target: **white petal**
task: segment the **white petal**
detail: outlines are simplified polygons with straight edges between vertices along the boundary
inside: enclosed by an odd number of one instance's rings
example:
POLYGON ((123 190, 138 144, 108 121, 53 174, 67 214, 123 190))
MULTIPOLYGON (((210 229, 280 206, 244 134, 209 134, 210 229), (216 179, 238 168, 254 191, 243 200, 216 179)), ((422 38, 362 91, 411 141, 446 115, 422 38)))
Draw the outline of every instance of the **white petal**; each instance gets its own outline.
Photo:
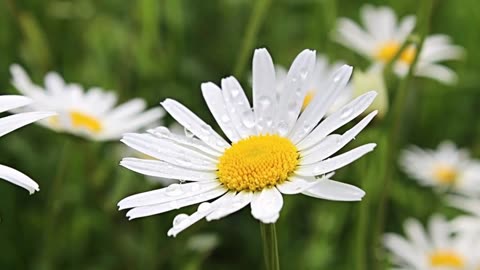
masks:
POLYGON ((164 188, 146 192, 141 193, 130 196, 125 198, 118 203, 119 210, 150 205, 159 204, 195 196, 204 193, 220 186, 221 185, 217 180, 212 181, 189 183, 182 184, 174 183, 164 188))
POLYGON ((315 163, 307 165, 301 166, 295 171, 299 175, 306 176, 310 176, 321 175, 336 170, 345 166, 356 160, 371 151, 375 148, 376 144, 370 143, 371 144, 366 144, 344 153, 328 159, 315 163))
POLYGON ((212 171, 205 171, 190 169, 183 168, 169 163, 158 160, 149 160, 133 158, 124 158, 119 164, 124 167, 139 173, 150 176, 161 177, 181 180, 196 181, 206 181, 216 179, 217 177, 216 173, 212 171))
POLYGON ((95 139, 102 141, 111 140, 115 140, 121 138, 124 133, 129 132, 134 132, 144 127, 151 125, 155 123, 164 115, 164 111, 160 108, 154 108, 147 111, 140 113, 133 117, 121 119, 111 120, 107 120, 106 127, 104 132, 100 134, 95 136, 95 139))
POLYGON ((316 62, 315 51, 309 50, 304 50, 296 57, 292 64, 286 77, 283 90, 279 100, 278 111, 276 114, 276 131, 282 136, 286 136, 292 129, 298 117, 305 97, 309 81, 312 75, 316 62))
POLYGON ((132 116, 137 114, 141 112, 146 108, 146 104, 145 100, 139 98, 135 98, 118 106, 108 114, 108 118, 111 119, 120 119, 132 116))
POLYGON ((304 150, 315 145, 322 139, 330 133, 354 119, 368 108, 375 98, 377 94, 375 91, 370 91, 355 99, 343 107, 338 111, 330 115, 323 121, 306 137, 300 142, 297 146, 299 150, 304 150))
POLYGON ((146 134, 128 133, 130 134, 125 134, 121 141, 130 147, 147 155, 160 160, 179 166, 189 169, 204 170, 210 170, 214 171, 217 170, 217 161, 207 155, 200 152, 156 137, 150 134, 146 134))
POLYGON ((168 231, 167 235, 175 237, 179 233, 205 217, 220 207, 221 203, 222 204, 230 198, 230 193, 228 193, 211 203, 205 202, 199 205, 197 211, 191 215, 182 214, 175 216, 173 223, 173 227, 168 231))
POLYGON ((275 188, 265 188, 259 193, 254 193, 254 194, 251 204, 251 214, 257 219, 264 223, 275 223, 278 218, 283 205, 283 198, 280 192, 275 188))
POLYGON ((147 130, 147 132, 155 136, 169 141, 176 144, 206 153, 212 156, 217 157, 221 157, 222 153, 212 148, 206 144, 202 141, 195 138, 189 138, 185 136, 172 133, 168 128, 162 126, 156 128, 147 130))
POLYGON ((416 17, 412 15, 403 18, 401 22, 398 27, 397 32, 395 37, 397 41, 403 43, 408 36, 413 30, 415 26, 416 22, 416 17))
POLYGON ((322 180, 319 180, 317 184, 313 186, 302 192, 304 194, 312 197, 329 200, 338 201, 360 201, 364 197, 365 193, 363 190, 355 186, 340 182, 326 179, 322 180))
POLYGON ((14 130, 36 121, 47 117, 55 115, 55 113, 47 112, 30 112, 26 113, 21 113, 0 118, 0 137, 14 130))
POLYGON ((352 20, 343 18, 338 19, 337 33, 335 37, 336 41, 341 44, 356 51, 366 57, 371 58, 373 55, 376 44, 375 45, 375 40, 370 34, 366 32, 362 29, 355 23, 352 20))
POLYGON ((240 138, 234 126, 231 118, 228 113, 223 97, 222 91, 216 84, 209 82, 207 83, 202 83, 201 87, 203 96, 205 100, 210 111, 218 124, 227 137, 233 142, 239 140, 240 138))
POLYGON ((127 217, 131 220, 137 218, 149 216, 158 214, 181 208, 187 206, 210 200, 220 196, 227 192, 225 188, 221 186, 217 187, 204 193, 199 194, 189 197, 168 202, 164 203, 134 208, 126 213, 127 217))
POLYGON ((39 187, 37 183, 30 178, 24 174, 12 168, 2 165, 0 165, 0 178, 24 188, 28 190, 30 194, 32 194, 36 191, 39 191, 39 187))
POLYGON ((230 145, 219 135, 215 132, 211 126, 207 124, 192 112, 184 106, 178 102, 171 99, 167 99, 161 103, 167 112, 179 123, 207 144, 218 151, 222 151, 230 145))
POLYGON ((416 245, 420 248, 425 251, 429 251, 432 247, 429 242, 427 238, 427 236, 422 226, 417 220, 411 218, 406 220, 404 224, 405 232, 410 241, 415 242, 416 245))
POLYGON ((266 49, 257 49, 254 54, 253 61, 252 81, 253 91, 253 101, 257 132, 260 134, 270 133, 274 132, 273 126, 275 114, 277 112, 276 83, 276 76, 272 58, 266 49))
POLYGON ((53 96, 54 95, 58 94, 64 91, 65 83, 63 79, 58 73, 54 72, 48 72, 45 77, 45 84, 46 90, 50 92, 53 96))
POLYGON ((442 83, 452 85, 450 84, 455 84, 457 81, 457 76, 455 72, 451 69, 445 66, 444 66, 437 64, 427 64, 429 65, 418 66, 415 71, 415 75, 419 76, 426 77, 436 80, 442 83))
POLYGON ((315 95, 311 102, 300 116, 292 132, 289 136, 294 143, 297 143, 311 132, 316 127, 318 123, 324 116, 332 104, 345 87, 352 73, 353 67, 346 65, 344 65, 334 73, 327 83, 327 89, 318 89, 319 93, 315 95))
POLYGON ((377 114, 377 110, 368 115, 353 127, 342 135, 333 134, 326 137, 316 145, 306 150, 301 152, 302 158, 301 164, 305 165, 315 163, 327 158, 332 155, 338 151, 342 148, 358 135, 367 125, 373 118, 377 114))
POLYGON ((45 102, 47 97, 43 89, 32 83, 28 75, 25 71, 21 66, 17 64, 10 65, 10 70, 12 77, 12 84, 23 94, 33 99, 37 102, 40 100, 45 102))
POLYGON ((243 191, 236 194, 230 192, 223 197, 226 197, 229 193, 229 199, 224 201, 221 205, 207 216, 206 217, 207 221, 217 220, 238 211, 246 206, 251 202, 253 197, 253 192, 243 191), (234 195, 232 198, 232 194, 234 195))
POLYGON ((281 193, 290 195, 293 194, 298 194, 303 192, 304 191, 317 184, 319 180, 315 179, 315 177, 308 177, 296 175, 295 175, 288 177, 288 180, 281 184, 276 186, 276 187, 281 193))
MULTIPOLYGON (((422 253, 419 253, 412 244, 408 242, 404 239, 394 234, 386 234, 384 238, 384 244, 391 252, 397 256, 414 269, 426 269, 421 267, 424 261, 423 256, 426 256, 422 253)), ((411 269, 410 267, 407 269, 411 269)))
POLYGON ((255 129, 255 117, 248 100, 243 89, 240 84, 233 76, 222 79, 221 83, 224 100, 229 114, 237 131, 241 138, 245 138, 250 136, 256 134, 255 129))
POLYGON ((435 214, 435 215, 431 217, 428 226, 428 228, 432 242, 433 246, 440 249, 449 247, 449 242, 450 232, 448 224, 445 218, 444 217, 439 215, 440 214, 435 214))
POLYGON ((0 98, 0 113, 3 112, 20 107, 30 104, 32 101, 31 99, 23 96, 15 95, 1 95, 0 98))

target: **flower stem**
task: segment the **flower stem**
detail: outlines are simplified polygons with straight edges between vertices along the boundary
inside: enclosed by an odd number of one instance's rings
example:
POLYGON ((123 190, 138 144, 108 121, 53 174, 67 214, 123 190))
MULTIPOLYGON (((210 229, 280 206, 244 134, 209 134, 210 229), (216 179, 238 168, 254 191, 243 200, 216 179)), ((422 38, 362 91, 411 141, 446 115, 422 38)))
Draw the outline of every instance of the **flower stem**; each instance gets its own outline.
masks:
POLYGON ((259 30, 269 6, 270 6, 271 0, 257 0, 259 1, 254 1, 255 5, 253 8, 252 14, 249 20, 246 31, 243 41, 240 54, 234 69, 234 75, 240 78, 245 69, 247 63, 253 47, 255 42, 256 37, 259 31, 259 30))
MULTIPOLYGON (((424 0, 419 10, 419 13, 417 17, 423 20, 419 22, 419 26, 417 31, 419 35, 416 43, 417 45, 417 51, 413 60, 409 68, 407 76, 401 81, 397 91, 390 115, 390 121, 386 122, 391 124, 387 128, 387 140, 386 167, 382 178, 383 180, 383 189, 380 195, 380 201, 378 211, 374 242, 376 244, 380 244, 380 239, 384 229, 385 217, 387 210, 387 202, 389 198, 391 179, 393 178, 396 159, 399 150, 400 142, 399 142, 405 109, 406 101, 410 91, 412 90, 411 81, 414 74, 418 59, 423 47, 424 42, 430 26, 430 19, 433 7, 433 0, 424 0)), ((384 269, 379 262, 376 269, 384 269)), ((383 255, 379 257, 382 259, 383 255)))
POLYGON ((276 233, 275 223, 270 224, 266 224, 261 222, 260 226, 264 256, 266 267, 267 270, 279 270, 280 268, 278 250, 277 238, 276 233))

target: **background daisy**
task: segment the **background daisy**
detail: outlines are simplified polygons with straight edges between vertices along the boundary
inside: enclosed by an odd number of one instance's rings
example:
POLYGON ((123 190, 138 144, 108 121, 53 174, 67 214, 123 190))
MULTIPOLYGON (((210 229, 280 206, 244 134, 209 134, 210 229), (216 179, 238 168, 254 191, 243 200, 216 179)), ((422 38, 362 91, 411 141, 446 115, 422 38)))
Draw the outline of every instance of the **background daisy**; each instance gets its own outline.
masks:
POLYGON ((115 107, 117 96, 114 92, 95 87, 85 91, 81 85, 72 83, 65 83, 61 76, 54 72, 49 73, 44 77, 45 89, 32 83, 25 71, 18 65, 14 64, 10 68, 12 76, 12 84, 23 94, 36 102, 23 110, 50 110, 58 113, 57 117, 38 122, 54 131, 72 133, 89 139, 102 141, 118 139, 126 132, 135 131, 143 127, 147 126, 160 119, 164 114, 163 110, 156 108, 145 111, 146 104, 144 100, 137 98, 115 107))

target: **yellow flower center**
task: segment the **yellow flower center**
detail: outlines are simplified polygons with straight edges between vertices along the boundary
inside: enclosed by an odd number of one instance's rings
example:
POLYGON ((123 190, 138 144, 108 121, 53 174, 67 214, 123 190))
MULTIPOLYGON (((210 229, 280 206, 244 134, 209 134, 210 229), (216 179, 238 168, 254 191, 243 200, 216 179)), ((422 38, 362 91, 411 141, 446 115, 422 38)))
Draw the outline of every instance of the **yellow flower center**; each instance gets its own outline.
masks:
POLYGON ((464 259, 458 254, 454 252, 450 251, 436 251, 430 255, 430 265, 433 267, 451 267, 461 269, 464 267, 464 259))
POLYGON ((258 135, 246 138, 234 143, 231 147, 226 150, 219 160, 217 173, 219 181, 229 190, 238 191, 246 190, 251 191, 258 191, 284 182, 295 169, 298 163, 299 155, 296 147, 289 139, 275 135, 258 135))
POLYGON ((434 175, 438 181, 442 184, 453 184, 457 178, 458 174, 457 170, 451 166, 447 165, 439 165, 435 168, 434 173, 434 175))
POLYGON ((302 108, 303 111, 310 103, 314 97, 315 93, 315 90, 311 89, 313 90, 309 90, 306 95, 303 101, 302 108))
MULTIPOLYGON (((72 127, 77 128, 83 128, 88 130, 94 133, 99 133, 103 128, 102 123, 98 119, 93 116, 91 116, 82 112, 72 110, 72 111, 69 112, 69 115, 72 127)), ((56 127, 60 127, 60 121, 58 116, 52 116, 54 117, 50 117, 48 121, 52 125, 56 127)))
MULTIPOLYGON (((392 60, 397 53, 401 46, 402 45, 397 42, 393 41, 389 41, 381 45, 378 49, 376 54, 376 58, 381 61, 386 62, 388 62, 392 60)), ((410 65, 413 61, 415 57, 416 53, 416 48, 413 46, 409 46, 403 50, 398 60, 408 65, 410 65)))

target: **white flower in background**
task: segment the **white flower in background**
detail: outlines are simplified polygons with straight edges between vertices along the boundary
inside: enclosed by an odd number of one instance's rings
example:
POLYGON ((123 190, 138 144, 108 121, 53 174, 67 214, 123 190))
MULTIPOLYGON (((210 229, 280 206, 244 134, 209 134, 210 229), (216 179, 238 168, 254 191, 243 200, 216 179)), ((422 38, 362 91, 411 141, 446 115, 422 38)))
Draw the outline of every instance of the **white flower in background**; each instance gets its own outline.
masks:
MULTIPOLYGON (((0 118, 0 137, 19 128, 31 123, 56 114, 49 112, 25 112, 0 118)), ((24 188, 28 190, 31 195, 35 192, 39 190, 39 185, 30 178, 22 173, 12 168, 0 164, 0 178, 24 188)), ((32 100, 23 96, 9 95, 0 96, 0 113, 13 109, 31 104, 32 100)))
POLYGON ((146 105, 145 101, 137 98, 116 107, 117 97, 115 93, 111 91, 105 91, 99 88, 92 88, 86 91, 79 84, 67 84, 57 73, 51 72, 45 76, 45 89, 32 83, 29 77, 19 65, 13 64, 10 69, 13 77, 12 84, 23 94, 36 101, 26 109, 39 110, 45 110, 57 112, 58 116, 39 122, 40 124, 58 132, 66 132, 85 137, 89 139, 102 141, 120 139, 123 133, 136 131, 158 120, 164 115, 164 111, 160 108, 155 108, 144 112, 146 105))
POLYGON ((400 158, 400 163, 404 169, 411 177, 416 179, 422 186, 431 186, 443 191, 447 190, 461 194, 480 194, 480 163, 470 158, 467 150, 463 149, 459 149, 451 142, 447 141, 441 143, 436 150, 422 149, 413 145, 408 149, 403 151, 400 158))
POLYGON ((400 236, 395 234, 386 234, 384 238, 384 243, 386 247, 392 254, 394 258, 395 269, 422 270, 477 270, 480 266, 480 242, 476 239, 467 234, 462 234, 452 235, 452 225, 440 216, 434 216, 429 220, 428 232, 425 231, 420 223, 414 219, 410 219, 405 222, 404 227, 406 238, 400 236))
MULTIPOLYGON (((381 68, 387 63, 391 61, 411 33, 415 26, 415 16, 407 16, 397 22, 397 17, 392 8, 386 7, 376 7, 369 5, 365 5, 360 12, 365 29, 360 26, 351 20, 346 18, 339 19, 335 39, 336 41, 369 59, 377 66, 381 68)), ((416 66, 415 75, 427 77, 437 80, 443 83, 454 83, 456 80, 456 73, 449 68, 438 63, 439 62, 458 59, 462 57, 464 51, 460 46, 452 45, 449 36, 437 34, 426 38, 416 66)), ((414 45, 408 45, 400 55, 393 67, 394 72, 399 76, 405 76, 416 55, 417 49, 414 45)))
MULTIPOLYGON (((335 62, 330 65, 326 55, 318 55, 316 61, 314 72, 311 74, 309 82, 307 84, 307 91, 302 106, 302 110, 306 108, 313 99, 314 96, 319 93, 326 90, 332 77, 339 68, 343 66, 343 62, 335 62)), ((352 98, 353 92, 349 83, 341 91, 341 92, 336 99, 330 106, 327 111, 327 115, 331 114, 349 102, 352 98)), ((276 65, 275 67, 278 96, 283 92, 291 89, 284 89, 287 76, 287 71, 284 67, 276 65)))
POLYGON ((456 218, 452 221, 452 225, 456 233, 467 232, 477 236, 478 241, 480 241, 480 197, 467 197, 455 195, 447 197, 447 203, 451 206, 459 209, 469 214, 470 215, 462 215, 456 218))
POLYGON ((357 69, 353 74, 352 82, 351 83, 353 91, 352 92, 352 98, 357 97, 373 89, 377 92, 377 97, 366 112, 369 112, 374 110, 378 110, 378 117, 382 117, 387 113, 388 109, 388 91, 382 73, 376 69, 371 69, 364 72, 357 69))
POLYGON ((375 92, 369 92, 354 100, 321 121, 329 107, 347 84, 352 72, 352 67, 344 66, 339 69, 324 91, 316 95, 301 114, 302 104, 309 88, 309 81, 315 66, 315 51, 306 50, 299 54, 290 68, 285 83, 285 90, 279 98, 275 90, 276 82, 273 61, 266 49, 255 50, 253 61, 253 110, 241 86, 233 76, 222 79, 221 88, 210 82, 202 84, 202 92, 208 107, 219 125, 232 144, 228 142, 186 107, 174 100, 168 99, 161 103, 166 111, 179 123, 191 132, 192 136, 174 135, 166 127, 159 127, 142 134, 126 134, 122 140, 125 144, 159 160, 149 160, 134 158, 124 158, 120 165, 146 175, 176 179, 189 183, 173 184, 166 188, 142 193, 125 198, 118 204, 120 209, 133 208, 126 215, 131 219, 155 215, 201 202, 197 211, 191 215, 179 213, 167 235, 174 236, 201 219, 213 220, 222 218, 239 210, 250 204, 252 216, 264 223, 275 223, 283 206, 283 194, 303 194, 317 198, 342 201, 360 201, 365 193, 357 187, 329 179, 334 171, 354 161, 374 149, 375 144, 366 144, 330 158, 355 137, 375 116, 376 112, 371 113, 343 134, 331 134, 337 129, 354 119, 368 107, 376 96, 375 92), (205 202, 217 198, 214 202, 205 202))

